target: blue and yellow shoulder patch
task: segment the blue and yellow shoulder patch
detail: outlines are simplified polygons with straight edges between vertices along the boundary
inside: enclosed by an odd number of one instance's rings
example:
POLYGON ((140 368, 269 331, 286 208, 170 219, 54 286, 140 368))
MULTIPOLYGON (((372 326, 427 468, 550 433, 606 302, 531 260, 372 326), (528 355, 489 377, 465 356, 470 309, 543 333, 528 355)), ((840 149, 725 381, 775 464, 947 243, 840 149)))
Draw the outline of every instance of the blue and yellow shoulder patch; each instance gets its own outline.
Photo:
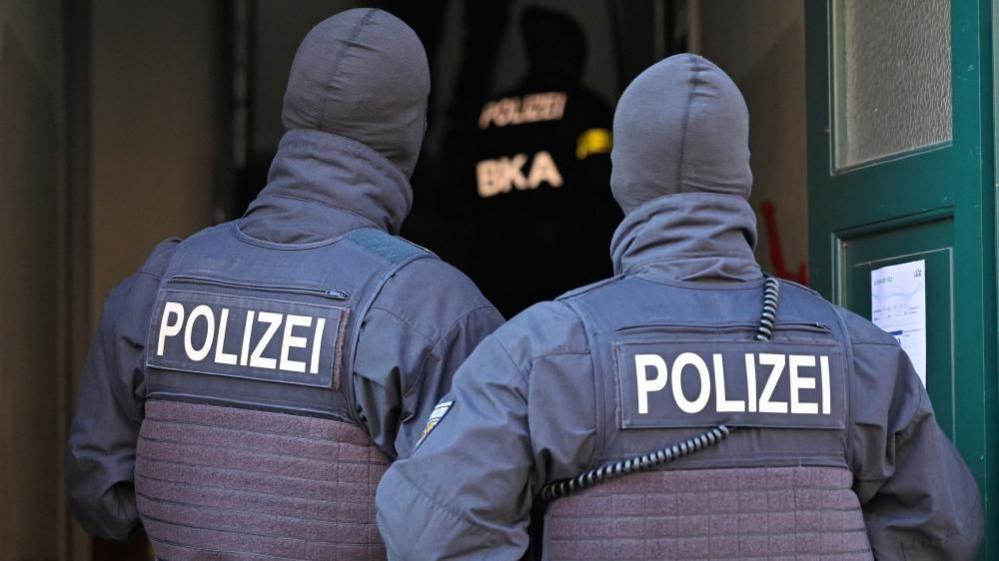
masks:
POLYGON ((416 444, 417 449, 436 427, 450 410, 454 403, 453 400, 439 402, 434 408, 429 417, 426 425, 419 439, 416 444))

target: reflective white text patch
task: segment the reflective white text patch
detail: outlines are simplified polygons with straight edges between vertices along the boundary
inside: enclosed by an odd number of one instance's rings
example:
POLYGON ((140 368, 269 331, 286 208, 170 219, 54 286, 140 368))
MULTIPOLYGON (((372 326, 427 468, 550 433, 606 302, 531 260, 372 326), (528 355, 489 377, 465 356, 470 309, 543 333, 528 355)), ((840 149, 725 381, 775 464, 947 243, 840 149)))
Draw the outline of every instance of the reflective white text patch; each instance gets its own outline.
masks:
POLYGON ((833 429, 845 427, 846 409, 845 372, 840 347, 835 344, 809 344, 746 342, 642 342, 619 342, 615 346, 618 418, 620 428, 657 428, 723 425, 756 427, 833 429))
POLYGON ((348 309, 293 300, 271 299, 172 289, 160 290, 146 348, 147 365, 156 368, 321 387, 338 387, 335 373, 339 360, 338 353, 342 330, 348 309))

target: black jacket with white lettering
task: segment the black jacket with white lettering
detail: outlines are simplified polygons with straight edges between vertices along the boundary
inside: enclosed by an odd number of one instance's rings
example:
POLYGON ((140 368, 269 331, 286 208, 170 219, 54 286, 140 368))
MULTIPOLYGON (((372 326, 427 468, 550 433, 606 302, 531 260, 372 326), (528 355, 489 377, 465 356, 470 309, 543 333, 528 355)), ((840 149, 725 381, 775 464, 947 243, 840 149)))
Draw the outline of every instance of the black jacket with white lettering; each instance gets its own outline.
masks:
MULTIPOLYGON (((362 229, 380 230, 385 239, 398 232, 413 203, 408 176, 415 164, 424 130, 426 92, 429 87, 425 57, 415 35, 400 21, 378 10, 351 10, 318 25, 300 51, 289 84, 284 117, 287 129, 271 168, 267 186, 235 226, 248 239, 281 252, 282 248, 318 246, 362 229), (332 84, 328 75, 330 58, 342 62, 332 84), (311 64, 323 75, 315 83, 309 82, 311 64), (345 43, 351 50, 337 59, 333 56, 345 43)), ((435 401, 448 389, 452 374, 482 338, 503 322, 500 315, 463 273, 432 255, 409 262, 385 281, 362 317, 353 319, 361 325, 354 361, 345 368, 356 400, 357 415, 374 444, 389 458, 408 456, 435 401)), ((176 252, 179 240, 168 240, 159 245, 138 272, 110 292, 80 381, 66 461, 66 485, 73 512, 89 532, 108 539, 125 539, 139 527, 133 488, 136 447, 145 413, 147 334, 161 280, 176 252)), ((322 457, 321 442, 312 456, 322 457)), ((220 260, 239 256, 217 255, 220 260)))
POLYGON ((763 304, 763 278, 754 257, 755 217, 749 204, 748 121, 741 95, 724 73, 701 57, 682 55, 657 64, 628 88, 615 114, 614 193, 627 214, 611 242, 615 277, 530 308, 486 338, 456 374, 453 389, 442 402, 445 413, 412 456, 391 466, 378 489, 379 524, 392 560, 518 560, 529 544, 528 525, 542 486, 605 464, 660 449, 724 422, 737 430, 720 444, 650 472, 628 475, 547 505, 542 553, 544 559, 637 560, 800 558, 894 561, 973 559, 983 535, 982 507, 974 477, 938 424, 923 385, 897 341, 869 322, 794 284, 783 283, 772 342, 753 340, 763 304))
POLYGON ((548 299, 577 286, 598 280, 611 273, 607 261, 592 258, 596 252, 603 251, 620 216, 608 191, 611 111, 606 100, 584 83, 586 43, 579 25, 560 12, 531 6, 520 16, 529 70, 515 86, 491 98, 482 100, 454 138, 449 138, 445 158, 456 165, 444 180, 444 208, 455 220, 467 224, 470 242, 458 263, 505 315, 513 315, 541 299, 548 299))
MULTIPOLYGON (((605 102, 587 88, 556 79, 528 80, 515 89, 484 104, 483 113, 492 105, 508 103, 520 107, 519 113, 533 113, 525 107, 532 98, 563 97, 564 109, 552 121, 545 118, 501 125, 478 114, 480 127, 466 147, 472 157, 458 176, 463 181, 454 187, 465 192, 458 199, 465 214, 472 217, 473 251, 461 265, 504 313, 511 316, 542 298, 552 298, 570 288, 601 279, 611 272, 605 260, 593 259, 594 252, 603 250, 620 216, 606 187, 609 176, 610 112, 605 102)), ((545 105, 558 105, 557 101, 548 100, 535 102, 545 105)))

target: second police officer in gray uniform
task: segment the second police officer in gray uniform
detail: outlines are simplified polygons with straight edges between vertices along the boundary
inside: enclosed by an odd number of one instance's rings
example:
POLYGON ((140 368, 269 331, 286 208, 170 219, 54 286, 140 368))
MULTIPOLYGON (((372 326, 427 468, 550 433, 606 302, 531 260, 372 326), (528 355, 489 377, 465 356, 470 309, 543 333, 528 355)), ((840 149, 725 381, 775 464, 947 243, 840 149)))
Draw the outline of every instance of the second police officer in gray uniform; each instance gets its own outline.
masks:
POLYGON ((549 560, 824 559, 859 561, 971 560, 983 534, 982 508, 974 479, 936 421, 925 390, 897 341, 867 321, 829 303, 805 288, 763 277, 754 257, 755 217, 747 201, 751 188, 747 109, 738 88, 719 68, 697 55, 675 55, 639 75, 624 93, 615 112, 612 193, 626 214, 610 246, 616 276, 528 309, 486 339, 457 373, 451 393, 439 403, 413 456, 390 467, 377 492, 378 518, 391 560, 518 560, 527 548, 531 507, 546 501, 542 554, 549 560))
POLYGON ((160 244, 143 267, 109 296, 81 383, 67 458, 67 485, 74 513, 92 534, 122 540, 143 525, 158 558, 179 561, 199 559, 379 559, 385 556, 374 522, 373 490, 391 457, 408 455, 430 410, 449 385, 452 373, 480 340, 503 320, 465 276, 424 250, 395 236, 412 205, 410 181, 424 135, 430 70, 417 34, 395 17, 378 10, 348 10, 321 23, 308 34, 295 57, 284 101, 283 121, 286 128, 265 189, 241 219, 160 244))

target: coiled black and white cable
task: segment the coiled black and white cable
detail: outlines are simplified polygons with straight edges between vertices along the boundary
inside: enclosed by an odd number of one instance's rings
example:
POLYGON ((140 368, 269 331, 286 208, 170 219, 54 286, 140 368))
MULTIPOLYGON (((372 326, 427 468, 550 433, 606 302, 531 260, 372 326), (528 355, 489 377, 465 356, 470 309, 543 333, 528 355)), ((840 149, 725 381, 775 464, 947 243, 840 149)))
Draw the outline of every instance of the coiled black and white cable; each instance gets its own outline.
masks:
POLYGON ((763 308, 755 337, 756 341, 769 341, 772 337, 776 322, 777 310, 779 304, 780 284, 776 278, 768 276, 765 281, 764 287, 763 308))
POLYGON ((729 436, 731 429, 724 424, 709 430, 666 448, 624 460, 610 463, 584 472, 572 478, 556 481, 547 485, 542 489, 541 498, 546 503, 586 489, 603 482, 633 473, 647 471, 716 444, 729 436))
MULTIPOLYGON (((603 482, 633 473, 647 471, 684 457, 708 447, 715 445, 729 436, 733 428, 723 424, 671 446, 638 456, 606 464, 586 471, 574 477, 553 482, 544 486, 540 494, 541 501, 548 502, 582 491, 603 482)), ((775 328, 780 292, 780 284, 777 278, 767 276, 764 285, 763 308, 754 339, 763 342, 771 340, 775 328)))

